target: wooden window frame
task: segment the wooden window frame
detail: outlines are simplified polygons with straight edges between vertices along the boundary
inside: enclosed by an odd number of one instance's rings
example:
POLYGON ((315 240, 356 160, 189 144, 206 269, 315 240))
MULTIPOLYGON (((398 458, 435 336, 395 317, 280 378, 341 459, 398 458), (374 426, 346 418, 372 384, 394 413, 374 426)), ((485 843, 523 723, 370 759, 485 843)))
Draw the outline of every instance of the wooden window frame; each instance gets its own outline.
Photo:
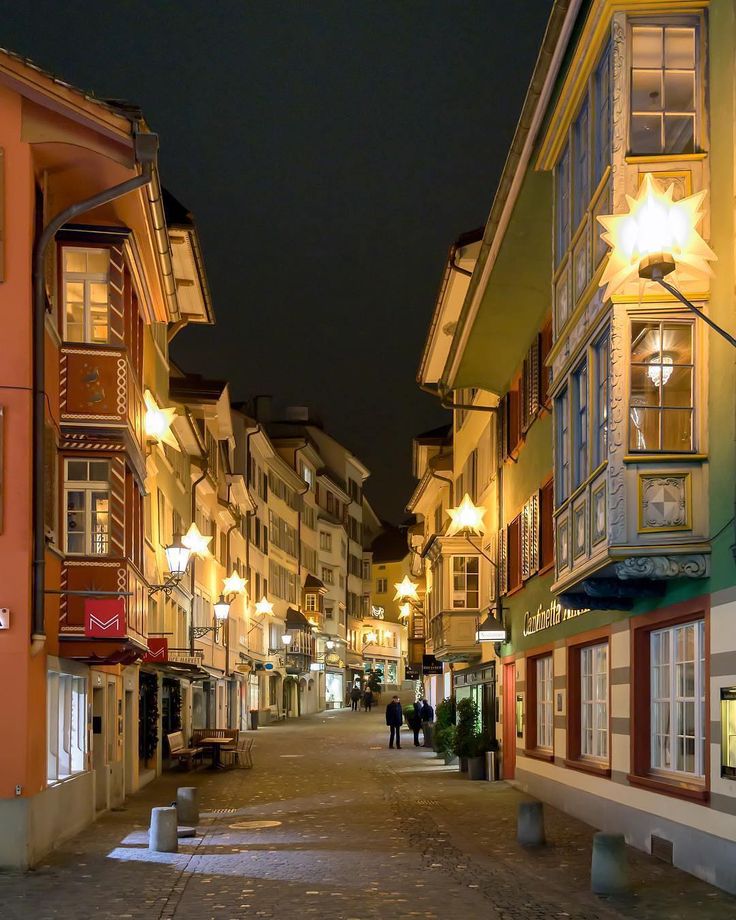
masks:
POLYGON ((554 759, 554 645, 549 643, 534 650, 534 653, 526 657, 526 731, 524 755, 530 757, 552 763, 554 759), (548 657, 552 659, 552 748, 539 748, 537 742, 537 661, 548 657))
POLYGON ((569 639, 567 643, 567 746, 565 762, 567 767, 605 777, 611 777, 611 750, 612 746, 611 719, 611 631, 610 627, 604 627, 598 630, 589 631, 569 639), (581 675, 580 656, 583 649, 606 643, 608 650, 608 756, 604 761, 581 755, 581 689, 580 685, 581 675))

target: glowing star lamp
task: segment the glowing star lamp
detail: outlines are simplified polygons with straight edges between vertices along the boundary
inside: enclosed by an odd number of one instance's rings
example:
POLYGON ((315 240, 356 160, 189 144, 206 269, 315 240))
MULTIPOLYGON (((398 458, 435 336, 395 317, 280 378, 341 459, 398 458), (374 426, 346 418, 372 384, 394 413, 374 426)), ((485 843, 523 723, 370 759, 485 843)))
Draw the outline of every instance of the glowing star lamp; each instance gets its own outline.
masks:
POLYGON ((223 592, 225 595, 230 594, 244 594, 247 581, 238 574, 236 570, 233 570, 232 574, 224 579, 223 584, 223 592))
POLYGON ((212 537, 202 535, 196 523, 192 523, 187 533, 182 539, 182 543, 190 550, 192 554, 201 557, 206 557, 209 553, 209 547, 212 537))
POLYGON ((265 595, 255 605, 255 609, 258 614, 263 615, 273 615, 273 604, 269 602, 265 595))
POLYGON ((165 408, 159 407, 154 397, 150 391, 145 391, 144 400, 146 408, 144 423, 145 434, 148 439, 166 444, 175 449, 180 451, 180 445, 169 428, 177 414, 177 410, 173 407, 165 408))
POLYGON ((467 492, 459 506, 448 510, 451 521, 446 533, 447 537, 463 533, 467 535, 473 534, 479 536, 485 532, 485 525, 483 520, 486 510, 483 506, 475 506, 467 492))
POLYGON ((395 583, 396 593, 393 599, 400 601, 419 600, 417 591, 418 585, 410 580, 407 574, 400 583, 395 583))
POLYGON ((411 605, 407 601, 399 606, 399 615, 398 613, 400 619, 409 619, 411 612, 411 605))
POLYGON ((374 644, 377 640, 377 636, 375 632, 368 632, 365 637, 365 644, 374 644))
POLYGON ((712 274, 709 262, 716 260, 716 256, 696 229, 703 217, 702 205, 706 194, 705 189, 677 201, 673 201, 674 183, 663 190, 651 173, 646 173, 636 198, 627 195, 628 213, 597 217, 605 230, 601 237, 611 248, 609 260, 600 282, 601 286, 607 285, 605 297, 609 298, 628 282, 636 278, 661 282, 665 276, 675 271, 682 280, 698 280, 712 274))

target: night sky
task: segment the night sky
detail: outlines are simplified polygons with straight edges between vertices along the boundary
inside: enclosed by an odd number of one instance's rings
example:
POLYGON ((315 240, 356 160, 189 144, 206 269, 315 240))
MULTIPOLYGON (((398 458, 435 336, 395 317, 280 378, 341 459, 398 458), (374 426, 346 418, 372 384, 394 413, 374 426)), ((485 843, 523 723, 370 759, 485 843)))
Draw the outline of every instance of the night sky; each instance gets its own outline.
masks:
POLYGON ((200 231, 217 320, 215 328, 186 330, 174 341, 173 356, 185 369, 230 380, 234 398, 271 393, 279 404, 309 404, 323 415, 328 430, 352 449, 373 472, 367 492, 380 515, 398 521, 413 487, 410 466, 410 436, 447 420, 435 399, 418 391, 415 376, 449 246, 458 234, 484 224, 524 97, 552 0, 375 2, 304 0, 294 3, 221 0, 205 2, 75 2, 67 0, 0 3, 0 43, 98 96, 124 98, 141 106, 152 129, 161 133, 161 181, 194 213, 200 231))

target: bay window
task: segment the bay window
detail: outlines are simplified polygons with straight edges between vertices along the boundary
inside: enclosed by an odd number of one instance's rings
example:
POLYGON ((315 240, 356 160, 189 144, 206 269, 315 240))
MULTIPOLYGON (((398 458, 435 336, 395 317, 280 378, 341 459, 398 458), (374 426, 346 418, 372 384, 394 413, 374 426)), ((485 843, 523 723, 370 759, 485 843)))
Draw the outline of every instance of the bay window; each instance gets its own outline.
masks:
POLYGON ((555 401, 556 449, 555 465, 556 475, 556 503, 558 507, 567 499, 569 492, 569 431, 568 408, 568 392, 566 387, 557 397, 555 401))
POLYGON ((108 249, 98 249, 64 246, 62 250, 62 297, 64 316, 64 340, 68 342, 107 344, 109 340, 109 279, 110 253, 108 249))
POLYGON ((629 148, 632 154, 645 155, 670 154, 674 155, 694 153, 696 148, 696 127, 699 93, 697 42, 697 28, 695 23, 674 22, 670 24, 633 24, 631 29, 630 130, 629 148))
POLYGON ((684 452, 693 450, 693 324, 687 321, 678 322, 634 321, 631 328, 631 375, 629 447, 633 451, 651 451, 684 452))
POLYGON ((574 422, 573 436, 574 444, 574 487, 578 486, 587 478, 588 472, 588 379, 587 362, 583 363, 573 374, 574 422))
POLYGON ((480 601, 479 592, 479 556, 455 555, 451 557, 452 563, 451 607, 455 609, 478 609, 480 601))
POLYGON ((594 83, 594 131, 595 139, 593 185, 594 191, 602 178, 611 158, 611 60, 610 47, 607 47, 602 55, 595 72, 594 83))
POLYGON ((570 243, 570 160, 569 147, 566 146, 555 169, 555 223, 556 227, 555 234, 555 244, 556 264, 560 263, 570 243))
POLYGON ((650 637, 651 752, 651 770, 685 774, 696 777, 703 777, 705 772, 705 661, 704 622, 700 620, 652 631, 650 637))
POLYGON ((589 128, 589 112, 588 103, 586 99, 573 126, 573 148, 574 152, 573 173, 574 184, 573 207, 573 233, 579 224, 589 203, 591 195, 590 184, 589 153, 590 149, 589 128))
POLYGON ((607 459, 608 451, 609 390, 610 386, 610 337, 608 331, 594 344, 595 372, 595 405, 593 459, 593 466, 597 467, 607 459))
POLYGON ((84 555, 104 555, 109 553, 110 517, 109 461, 66 459, 65 464, 65 553, 84 555))

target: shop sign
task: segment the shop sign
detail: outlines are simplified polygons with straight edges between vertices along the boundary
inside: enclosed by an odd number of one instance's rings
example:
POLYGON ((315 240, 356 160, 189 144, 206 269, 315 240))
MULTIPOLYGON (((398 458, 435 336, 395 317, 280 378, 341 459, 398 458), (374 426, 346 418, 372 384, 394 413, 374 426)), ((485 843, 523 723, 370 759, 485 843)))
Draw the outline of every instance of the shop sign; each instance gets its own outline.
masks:
POLYGON ((405 680, 417 680, 420 678, 420 674, 419 669, 406 667, 405 670, 405 680))
POLYGON ((90 638, 96 638, 117 639, 126 637, 126 626, 125 603, 124 598, 85 598, 84 604, 85 618, 85 635, 90 638))
POLYGON ((424 675, 443 675, 443 663, 437 660, 434 655, 425 654, 423 657, 422 671, 424 675))
POLYGON ((147 642, 148 650, 142 660, 146 662, 160 663, 168 660, 168 639, 161 637, 150 637, 147 642))
POLYGON ((563 622, 577 617, 590 611, 590 608, 571 608, 563 607, 558 600, 553 599, 549 605, 545 608, 540 604, 536 612, 526 611, 524 618, 523 636, 527 636, 535 634, 558 625, 563 622))

